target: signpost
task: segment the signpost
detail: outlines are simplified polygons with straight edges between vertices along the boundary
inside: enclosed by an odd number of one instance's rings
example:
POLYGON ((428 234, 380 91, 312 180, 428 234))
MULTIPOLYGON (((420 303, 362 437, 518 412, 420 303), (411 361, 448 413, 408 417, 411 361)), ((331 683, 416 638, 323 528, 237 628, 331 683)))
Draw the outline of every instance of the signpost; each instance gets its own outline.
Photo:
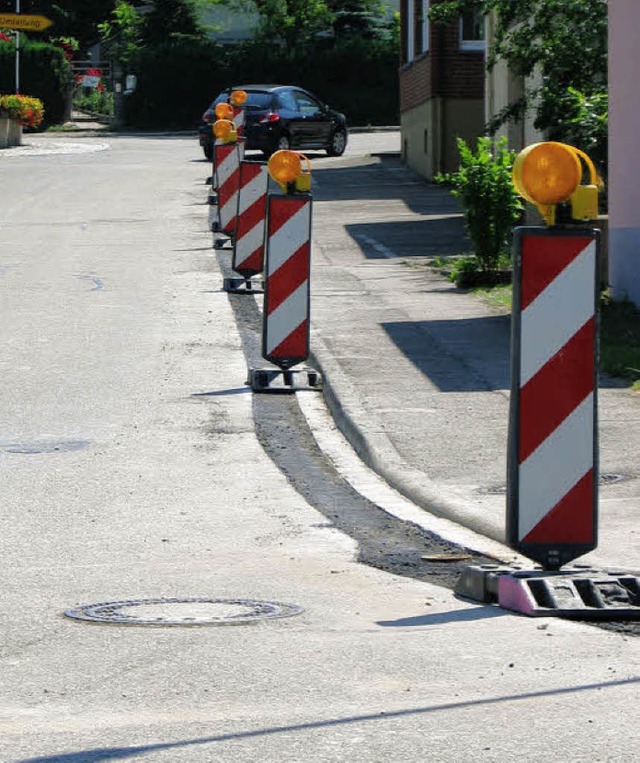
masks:
POLYGON ((53 21, 41 15, 25 15, 17 13, 5 13, 0 15, 0 28, 6 28, 18 30, 36 32, 43 31, 52 25, 53 21))
POLYGON ((0 28, 7 28, 16 30, 15 56, 15 90, 18 95, 20 91, 20 30, 35 32, 42 32, 53 24, 51 20, 44 16, 40 15, 24 15, 20 13, 20 0, 15 0, 15 13, 8 13, 0 14, 0 28))

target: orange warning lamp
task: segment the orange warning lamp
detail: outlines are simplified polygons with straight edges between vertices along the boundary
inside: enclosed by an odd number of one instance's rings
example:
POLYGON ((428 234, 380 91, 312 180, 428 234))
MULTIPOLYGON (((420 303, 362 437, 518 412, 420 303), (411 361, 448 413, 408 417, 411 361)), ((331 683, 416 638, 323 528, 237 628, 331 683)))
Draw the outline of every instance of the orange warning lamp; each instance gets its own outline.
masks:
POLYGON ((578 220, 587 220, 596 219, 598 214, 598 177, 592 162, 586 154, 579 149, 560 142, 549 141, 531 145, 519 153, 514 162, 512 174, 514 185, 519 194, 537 207, 546 224, 552 226, 555 222, 556 205, 571 200, 572 208, 572 218, 578 220), (580 158, 584 160, 590 172, 590 185, 581 186, 583 170, 580 158))
POLYGON ((217 119, 225 119, 229 120, 232 119, 234 114, 232 106, 226 102, 222 102, 217 104, 214 110, 215 115, 217 119))
POLYGON ((218 119, 213 126, 213 130, 215 137, 224 143, 231 143, 237 141, 237 132, 234 124, 232 121, 225 119, 218 119))
POLYGON ((247 93, 242 90, 237 90, 232 92, 229 98, 230 104, 233 106, 239 107, 244 106, 247 100, 247 93))
POLYGON ((295 191, 300 192, 311 192, 311 172, 309 159, 304 155, 294 151, 286 150, 278 150, 270 158, 268 164, 268 171, 271 177, 288 193, 295 191), (303 168, 303 159, 306 165, 303 168))

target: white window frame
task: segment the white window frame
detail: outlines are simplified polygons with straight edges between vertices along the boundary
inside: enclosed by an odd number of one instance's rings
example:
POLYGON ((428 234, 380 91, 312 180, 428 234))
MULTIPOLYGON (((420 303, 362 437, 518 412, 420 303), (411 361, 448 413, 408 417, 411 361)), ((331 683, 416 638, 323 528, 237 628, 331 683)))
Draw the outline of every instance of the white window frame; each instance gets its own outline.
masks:
POLYGON ((423 14, 422 31, 423 47, 420 53, 423 54, 429 51, 430 45, 429 33, 430 29, 429 23, 428 12, 429 12, 430 0, 423 0, 423 14))
POLYGON ((460 14, 459 19, 459 49, 465 51, 484 51, 486 47, 486 39, 481 39, 467 40, 463 38, 463 14, 460 14))
POLYGON ((422 32, 423 45, 421 50, 417 50, 417 42, 415 34, 415 0, 408 0, 407 5, 406 33, 407 35, 407 64, 429 51, 429 24, 428 13, 430 0, 421 0, 423 13, 422 32))

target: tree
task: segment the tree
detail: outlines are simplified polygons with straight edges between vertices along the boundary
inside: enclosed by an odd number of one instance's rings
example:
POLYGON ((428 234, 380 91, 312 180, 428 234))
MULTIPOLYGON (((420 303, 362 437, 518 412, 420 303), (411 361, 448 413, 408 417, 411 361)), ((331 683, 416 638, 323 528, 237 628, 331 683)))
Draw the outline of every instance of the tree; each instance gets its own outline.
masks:
POLYGON ((141 45, 155 45, 164 43, 171 39, 190 37, 200 39, 203 35, 203 30, 199 22, 195 0, 142 0, 142 4, 138 10, 141 16, 140 29, 141 45))
POLYGON ((258 12, 260 19, 258 38, 283 47, 288 55, 302 49, 319 34, 330 32, 333 16, 325 0, 207 0, 213 5, 224 5, 237 10, 258 12))
POLYGON ((332 26, 336 37, 351 37, 358 36, 367 38, 388 36, 389 32, 385 6, 382 0, 327 0, 327 4, 334 17, 332 26))
POLYGON ((527 87, 522 98, 510 104, 489 127, 493 131, 504 121, 521 117, 529 109, 536 113, 535 126, 551 138, 568 140, 573 136, 581 134, 584 142, 584 130, 578 130, 580 121, 586 113, 595 130, 602 133, 602 121, 606 116, 607 58, 607 0, 446 0, 432 6, 430 17, 434 22, 451 23, 461 11, 476 7, 486 14, 495 11, 497 21, 493 43, 488 53, 488 68, 493 67, 498 59, 504 60, 514 74, 527 78, 538 72, 541 77, 541 85, 527 87))

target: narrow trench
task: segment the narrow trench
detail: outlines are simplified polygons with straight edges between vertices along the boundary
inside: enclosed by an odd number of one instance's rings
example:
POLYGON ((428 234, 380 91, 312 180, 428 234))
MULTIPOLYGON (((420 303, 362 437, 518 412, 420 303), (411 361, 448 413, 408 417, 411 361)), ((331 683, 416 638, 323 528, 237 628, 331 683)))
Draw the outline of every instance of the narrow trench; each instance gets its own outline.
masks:
MULTIPOLYGON (((494 564, 495 560, 447 540, 414 524, 394 517, 358 493, 337 471, 320 449, 297 402, 296 395, 290 392, 254 393, 252 403, 256 434, 262 447, 293 487, 309 504, 326 517, 328 523, 351 537, 358 545, 358 561, 385 571, 453 589, 465 568, 470 565, 494 564)), ((262 318, 254 297, 230 294, 229 299, 240 334, 248 368, 261 368, 267 365, 261 355, 262 318)), ((603 629, 640 637, 640 621, 584 621, 603 629)), ((237 276, 231 269, 229 252, 218 252, 217 259, 223 278, 237 276)))

